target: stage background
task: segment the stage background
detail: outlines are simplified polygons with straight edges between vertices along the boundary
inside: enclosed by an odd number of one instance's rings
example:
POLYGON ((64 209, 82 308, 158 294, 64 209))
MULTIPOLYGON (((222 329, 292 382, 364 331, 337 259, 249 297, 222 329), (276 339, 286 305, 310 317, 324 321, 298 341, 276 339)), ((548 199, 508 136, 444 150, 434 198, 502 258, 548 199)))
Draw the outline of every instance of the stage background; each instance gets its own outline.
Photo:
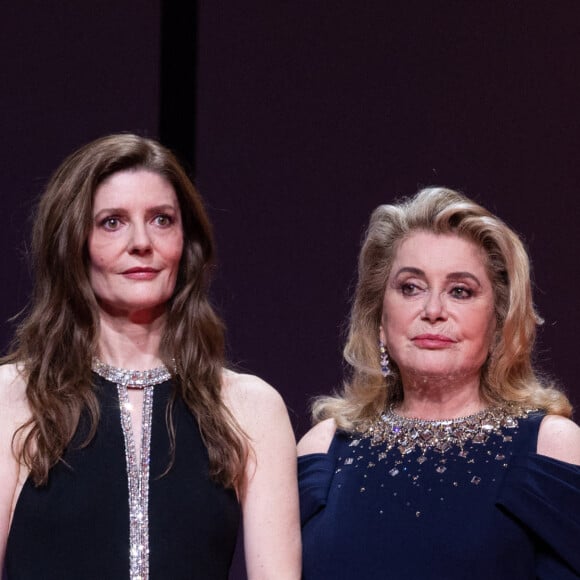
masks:
MULTIPOLYGON (((361 238, 371 209, 428 185, 445 185, 461 190, 504 218, 525 239, 533 259, 536 303, 546 322, 540 332, 537 356, 539 366, 562 382, 577 408, 580 404, 580 388, 577 381, 579 259, 579 177, 580 93, 578 5, 574 0, 555 3, 438 1, 420 2, 286 2, 206 0, 178 8, 168 1, 102 0, 47 2, 28 0, 3 7, 1 48, 3 135, 0 203, 5 220, 1 231, 3 279, 0 319, 4 322, 25 304, 30 285, 26 259, 31 210, 50 174, 66 154, 87 141, 109 132, 130 131, 159 138, 176 149, 192 170, 215 224, 220 258, 212 296, 227 324, 231 363, 272 383, 286 399, 298 437, 308 428, 308 400, 339 386, 344 372, 341 351, 361 238)), ((1 343, 6 347, 13 328, 7 321, 0 328, 1 343)), ((245 578, 239 560, 231 578, 245 578)))

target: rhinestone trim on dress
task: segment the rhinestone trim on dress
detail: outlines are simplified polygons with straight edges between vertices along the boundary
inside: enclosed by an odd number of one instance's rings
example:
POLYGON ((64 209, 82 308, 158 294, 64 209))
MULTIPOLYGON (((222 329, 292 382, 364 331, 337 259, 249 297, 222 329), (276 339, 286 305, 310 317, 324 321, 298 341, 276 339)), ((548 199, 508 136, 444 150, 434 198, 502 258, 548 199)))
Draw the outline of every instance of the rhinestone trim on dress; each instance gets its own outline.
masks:
POLYGON ((470 416, 444 420, 428 420, 404 417, 394 413, 392 406, 376 420, 366 426, 363 431, 362 437, 370 437, 370 446, 385 445, 385 452, 397 447, 402 456, 410 453, 417 448, 424 454, 429 450, 433 450, 443 454, 454 446, 462 448, 470 439, 473 443, 480 444, 485 443, 491 434, 502 434, 502 428, 514 429, 518 426, 517 418, 526 418, 534 409, 525 409, 512 405, 507 405, 489 408, 470 416))
POLYGON ((171 374, 165 366, 161 366, 153 369, 142 371, 119 368, 109 365, 94 357, 92 365, 92 370, 108 381, 123 385, 129 388, 136 388, 138 389, 159 384, 168 380, 171 378, 171 374))
POLYGON ((168 380, 171 376, 165 366, 146 371, 138 371, 116 368, 94 359, 92 370, 107 380, 117 383, 117 388, 120 406, 121 424, 124 438, 129 500, 130 580, 149 580, 149 547, 148 508, 150 451, 154 386, 168 380), (142 428, 140 458, 137 454, 131 419, 131 406, 128 393, 128 388, 138 388, 143 390, 142 428))
POLYGON ((144 395, 142 417, 141 457, 139 462, 137 455, 131 424, 130 404, 126 385, 117 384, 117 388, 121 405, 121 419, 124 438, 127 469, 129 498, 130 538, 130 580, 147 580, 149 576, 149 556, 148 511, 150 443, 153 394, 154 390, 153 386, 147 386, 143 388, 144 395))

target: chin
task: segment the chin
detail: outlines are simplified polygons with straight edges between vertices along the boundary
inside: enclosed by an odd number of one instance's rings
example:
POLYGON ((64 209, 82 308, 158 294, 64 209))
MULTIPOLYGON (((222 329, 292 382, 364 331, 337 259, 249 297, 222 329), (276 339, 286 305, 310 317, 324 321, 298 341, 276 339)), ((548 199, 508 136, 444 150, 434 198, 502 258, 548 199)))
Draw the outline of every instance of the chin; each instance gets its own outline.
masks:
POLYGON ((102 310, 111 316, 118 318, 136 318, 152 319, 157 318, 165 313, 167 309, 167 300, 159 301, 152 301, 150 297, 146 300, 139 301, 137 300, 124 302, 108 303, 100 303, 102 310))

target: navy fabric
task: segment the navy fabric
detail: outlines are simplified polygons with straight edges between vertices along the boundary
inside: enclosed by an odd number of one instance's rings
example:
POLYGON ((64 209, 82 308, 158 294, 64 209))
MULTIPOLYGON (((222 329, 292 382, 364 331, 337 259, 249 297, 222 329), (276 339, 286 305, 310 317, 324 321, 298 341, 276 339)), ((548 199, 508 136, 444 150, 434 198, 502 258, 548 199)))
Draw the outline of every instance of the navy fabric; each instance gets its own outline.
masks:
MULTIPOLYGON (((84 416, 75 438, 61 463, 54 467, 47 486, 36 488, 29 479, 25 484, 17 503, 7 545, 6 568, 8 580, 86 580, 121 579, 129 577, 129 513, 125 451, 116 386, 99 377, 94 377, 101 409, 101 417, 96 436, 87 447, 79 448, 89 427, 84 416)), ((175 462, 165 476, 170 459, 170 446, 165 416, 167 403, 172 395, 172 382, 155 386, 153 404, 149 504, 150 550, 150 580, 226 579, 234 551, 240 515, 239 506, 233 490, 227 490, 209 480, 207 451, 203 444, 197 423, 180 398, 176 398, 173 414, 176 436, 175 462)))
POLYGON ((490 436, 485 443, 468 443, 463 450, 452 448, 444 454, 428 451, 424 457, 417 451, 403 455, 395 448, 388 452, 355 435, 337 432, 328 453, 299 457, 299 478, 303 535, 303 579, 368 580, 398 578, 425 580, 567 580, 580 577, 580 565, 578 559, 580 532, 580 468, 535 454, 539 426, 543 415, 535 413, 518 421, 518 426, 490 436))

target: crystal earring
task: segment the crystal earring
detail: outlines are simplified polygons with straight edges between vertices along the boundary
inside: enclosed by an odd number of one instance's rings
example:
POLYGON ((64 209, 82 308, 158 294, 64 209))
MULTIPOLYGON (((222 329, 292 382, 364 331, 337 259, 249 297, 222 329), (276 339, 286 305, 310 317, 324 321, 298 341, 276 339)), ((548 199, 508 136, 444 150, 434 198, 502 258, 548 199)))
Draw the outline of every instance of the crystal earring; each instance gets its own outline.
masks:
POLYGON ((386 378, 390 374, 389 359, 388 353, 387 353, 385 345, 382 340, 379 340, 379 344, 380 362, 382 376, 386 378))

